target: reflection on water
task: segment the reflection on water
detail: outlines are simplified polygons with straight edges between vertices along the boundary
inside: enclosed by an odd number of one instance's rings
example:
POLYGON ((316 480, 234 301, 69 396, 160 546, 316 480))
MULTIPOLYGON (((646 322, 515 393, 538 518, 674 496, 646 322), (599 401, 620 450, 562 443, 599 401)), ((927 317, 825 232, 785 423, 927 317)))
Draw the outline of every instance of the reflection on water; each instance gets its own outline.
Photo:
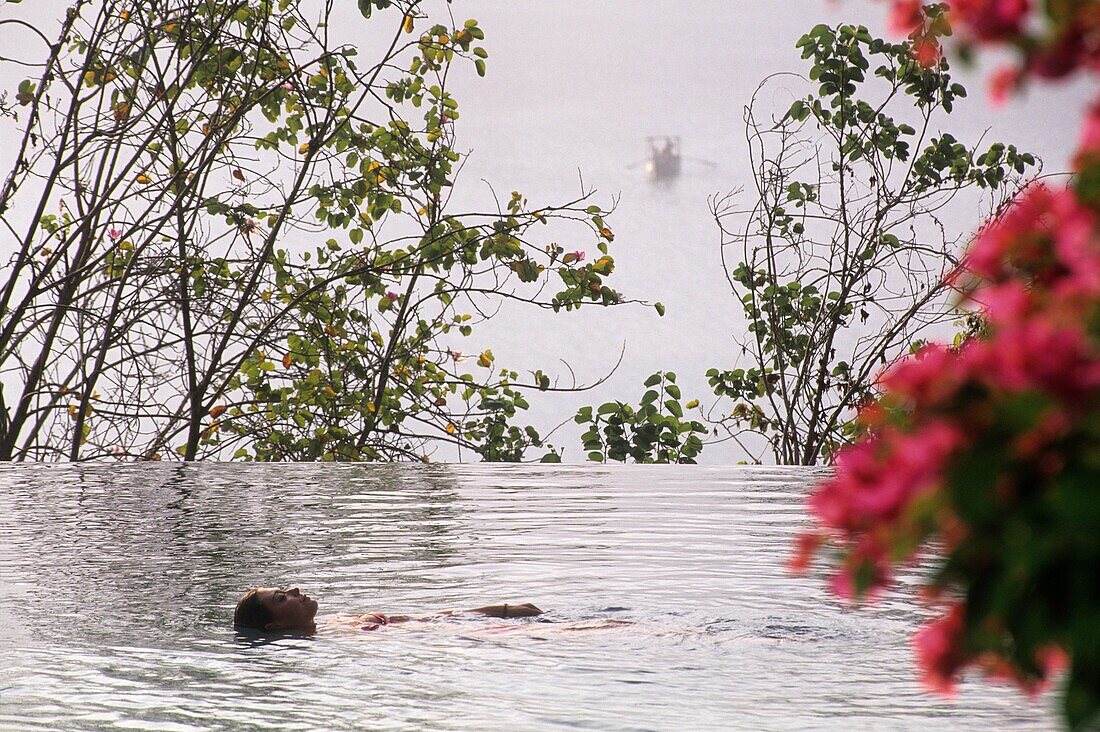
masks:
POLYGON ((967 683, 958 699, 948 702, 922 694, 912 670, 907 636, 926 611, 901 593, 867 611, 844 610, 824 594, 819 581, 788 578, 782 568, 812 473, 804 469, 669 467, 399 466, 14 466, 0 468, 0 655, 0 729, 493 729, 802 729, 809 728, 972 729, 1053 727, 1053 714, 1005 689, 967 683), (229 626, 233 603, 242 590, 257 584, 298 584, 321 602, 321 612, 428 611, 502 601, 535 601, 553 622, 470 619, 391 627, 375 633, 324 633, 312 638, 259 639, 236 635, 229 626), (567 633, 567 628, 600 625, 609 617, 634 622, 567 633))

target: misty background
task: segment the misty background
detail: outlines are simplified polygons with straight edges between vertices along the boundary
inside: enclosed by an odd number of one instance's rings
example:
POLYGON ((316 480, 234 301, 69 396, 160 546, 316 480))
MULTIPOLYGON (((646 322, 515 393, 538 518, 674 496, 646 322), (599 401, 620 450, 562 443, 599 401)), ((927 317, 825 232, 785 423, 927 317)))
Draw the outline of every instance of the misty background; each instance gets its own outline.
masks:
MULTIPOLYGON (((732 368, 739 354, 733 339, 746 331, 743 314, 720 268, 718 229, 708 207, 708 197, 745 186, 739 201, 752 201, 743 109, 762 80, 771 73, 808 71, 794 43, 817 23, 867 25, 877 36, 888 37, 885 3, 807 0, 667 3, 614 0, 586 3, 545 0, 505 3, 481 0, 453 3, 455 16, 476 17, 486 32, 485 46, 490 53, 488 77, 460 76, 452 88, 461 105, 458 148, 472 151, 457 192, 475 202, 489 180, 501 196, 520 189, 533 201, 560 199, 578 191, 578 170, 586 184, 619 201, 611 222, 616 270, 609 283, 627 296, 665 303, 666 316, 640 305, 558 314, 516 308, 483 325, 473 336, 492 346, 498 362, 523 370, 567 360, 582 381, 592 382, 613 366, 624 343, 626 356, 613 376, 593 391, 574 395, 532 395, 531 421, 542 428, 569 418, 578 406, 616 399, 638 404, 644 378, 660 368, 675 371, 685 399, 699 398, 705 411, 715 400, 703 375, 709 367, 732 368), (646 156, 646 135, 681 135, 683 155, 715 162, 716 168, 686 159, 681 177, 667 184, 646 182, 639 162, 646 156)), ((1045 173, 1067 170, 1088 96, 1085 83, 1035 88, 997 109, 989 103, 985 78, 998 62, 986 56, 986 65, 952 71, 969 90, 944 127, 963 142, 1001 140, 1041 156, 1045 173)), ((954 208, 948 221, 961 233, 974 231, 981 221, 974 197, 954 208)), ((746 457, 734 443, 727 442, 705 447, 699 462, 730 463, 746 457)), ((571 422, 551 441, 566 448, 565 461, 583 461, 584 455, 571 422)), ((772 106, 782 115, 792 98, 782 94, 772 106)), ((805 88, 791 83, 792 94, 805 88)))
MULTIPOLYGON (((585 188, 596 188, 595 204, 617 207, 607 221, 616 234, 610 249, 617 267, 608 284, 629 298, 663 303, 668 309, 663 319, 649 306, 592 307, 561 314, 520 305, 505 308, 454 347, 468 354, 492 348, 497 364, 523 372, 541 368, 558 377, 558 385, 592 384, 608 374, 624 351, 621 365, 606 381, 590 391, 573 394, 530 394, 531 410, 516 421, 535 425, 544 434, 561 422, 567 423, 549 439, 571 463, 585 460, 577 426, 569 420, 580 406, 616 399, 636 404, 643 392, 642 380, 657 370, 675 371, 686 401, 699 398, 705 414, 715 402, 703 375, 708 368, 733 368, 739 355, 733 339, 746 331, 740 308, 719 265, 719 232, 708 207, 708 197, 745 186, 740 202, 752 201, 742 111, 760 82, 769 74, 807 70, 794 45, 815 23, 867 25, 875 35, 886 36, 886 3, 814 0, 655 3, 649 0, 522 0, 456 0, 428 5, 431 11, 451 12, 457 24, 472 16, 481 23, 489 56, 487 78, 477 77, 471 64, 457 64, 449 85, 460 105, 456 148, 469 154, 450 201, 455 212, 496 209, 494 196, 505 201, 514 189, 523 192, 533 207, 573 200, 585 188), (681 177, 669 183, 647 183, 642 170, 648 135, 679 135, 685 160, 681 177)), ((1086 84, 1037 86, 999 109, 989 104, 985 78, 999 64, 995 55, 983 54, 983 65, 953 71, 970 93, 943 127, 965 143, 1003 141, 1042 157, 1045 173, 1067 170, 1087 99, 1086 84)), ((400 20, 392 9, 365 22, 351 0, 340 0, 334 36, 359 46, 364 60, 400 20)), ((16 5, 0 2, 0 17, 25 17, 52 38, 66 3, 51 0, 16 5)), ((948 223, 957 233, 972 232, 982 220, 974 202, 956 208, 948 223)), ((736 462, 746 457, 735 444, 707 445, 699 461, 712 464, 736 462)), ((5 57, 41 58, 45 53, 29 34, 0 52, 5 57)), ((576 231, 551 224, 543 236, 568 250, 588 249, 587 240, 570 243, 576 231)), ((21 126, 0 119, 0 165, 11 166, 4 152, 12 147, 21 126)), ((804 88, 792 82, 789 94, 780 86, 773 107, 781 114, 804 88)), ((21 78, 12 65, 4 66, 0 88, 12 90, 21 78)))

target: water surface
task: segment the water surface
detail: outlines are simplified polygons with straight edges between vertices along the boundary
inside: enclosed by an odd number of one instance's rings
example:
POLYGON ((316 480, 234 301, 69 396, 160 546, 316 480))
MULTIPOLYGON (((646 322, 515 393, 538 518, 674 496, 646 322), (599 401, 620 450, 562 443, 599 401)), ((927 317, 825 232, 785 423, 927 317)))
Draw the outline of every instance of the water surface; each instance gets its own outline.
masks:
POLYGON ((968 682, 954 701, 926 696, 916 681, 907 636, 927 612, 902 591, 867 611, 846 610, 824 593, 820 579, 791 579, 783 569, 792 537, 805 521, 801 504, 814 473, 805 469, 736 467, 251 466, 206 464, 194 466, 0 466, 0 728, 7 730, 497 729, 698 730, 754 729, 1048 729, 1055 726, 1050 700, 1033 704, 1009 689, 968 682), (296 584, 322 602, 321 612, 436 610, 500 601, 532 601, 548 610, 547 621, 476 619, 263 642, 236 636, 228 625, 239 592, 256 584, 296 584), (568 626, 610 617, 636 622, 615 629, 566 632, 568 626))

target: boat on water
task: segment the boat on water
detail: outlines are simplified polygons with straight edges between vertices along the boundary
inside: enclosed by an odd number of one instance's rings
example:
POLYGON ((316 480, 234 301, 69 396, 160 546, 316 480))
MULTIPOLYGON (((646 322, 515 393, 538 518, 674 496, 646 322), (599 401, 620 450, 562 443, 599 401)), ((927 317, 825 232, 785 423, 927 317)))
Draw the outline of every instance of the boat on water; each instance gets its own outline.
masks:
POLYGON ((680 140, 679 136, 664 135, 646 137, 649 149, 649 156, 645 163, 645 172, 647 179, 651 181, 670 180, 678 177, 681 171, 681 163, 680 140))

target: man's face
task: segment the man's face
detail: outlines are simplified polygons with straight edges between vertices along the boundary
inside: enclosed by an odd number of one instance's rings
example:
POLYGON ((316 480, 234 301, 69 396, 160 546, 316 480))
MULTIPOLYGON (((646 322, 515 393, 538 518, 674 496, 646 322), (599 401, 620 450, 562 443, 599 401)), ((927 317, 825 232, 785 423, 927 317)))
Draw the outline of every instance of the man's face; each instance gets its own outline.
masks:
POLYGON ((298 590, 297 586, 288 589, 272 588, 260 588, 257 593, 260 601, 273 615, 273 620, 267 624, 266 630, 312 630, 314 626, 314 620, 318 607, 318 603, 298 590))

